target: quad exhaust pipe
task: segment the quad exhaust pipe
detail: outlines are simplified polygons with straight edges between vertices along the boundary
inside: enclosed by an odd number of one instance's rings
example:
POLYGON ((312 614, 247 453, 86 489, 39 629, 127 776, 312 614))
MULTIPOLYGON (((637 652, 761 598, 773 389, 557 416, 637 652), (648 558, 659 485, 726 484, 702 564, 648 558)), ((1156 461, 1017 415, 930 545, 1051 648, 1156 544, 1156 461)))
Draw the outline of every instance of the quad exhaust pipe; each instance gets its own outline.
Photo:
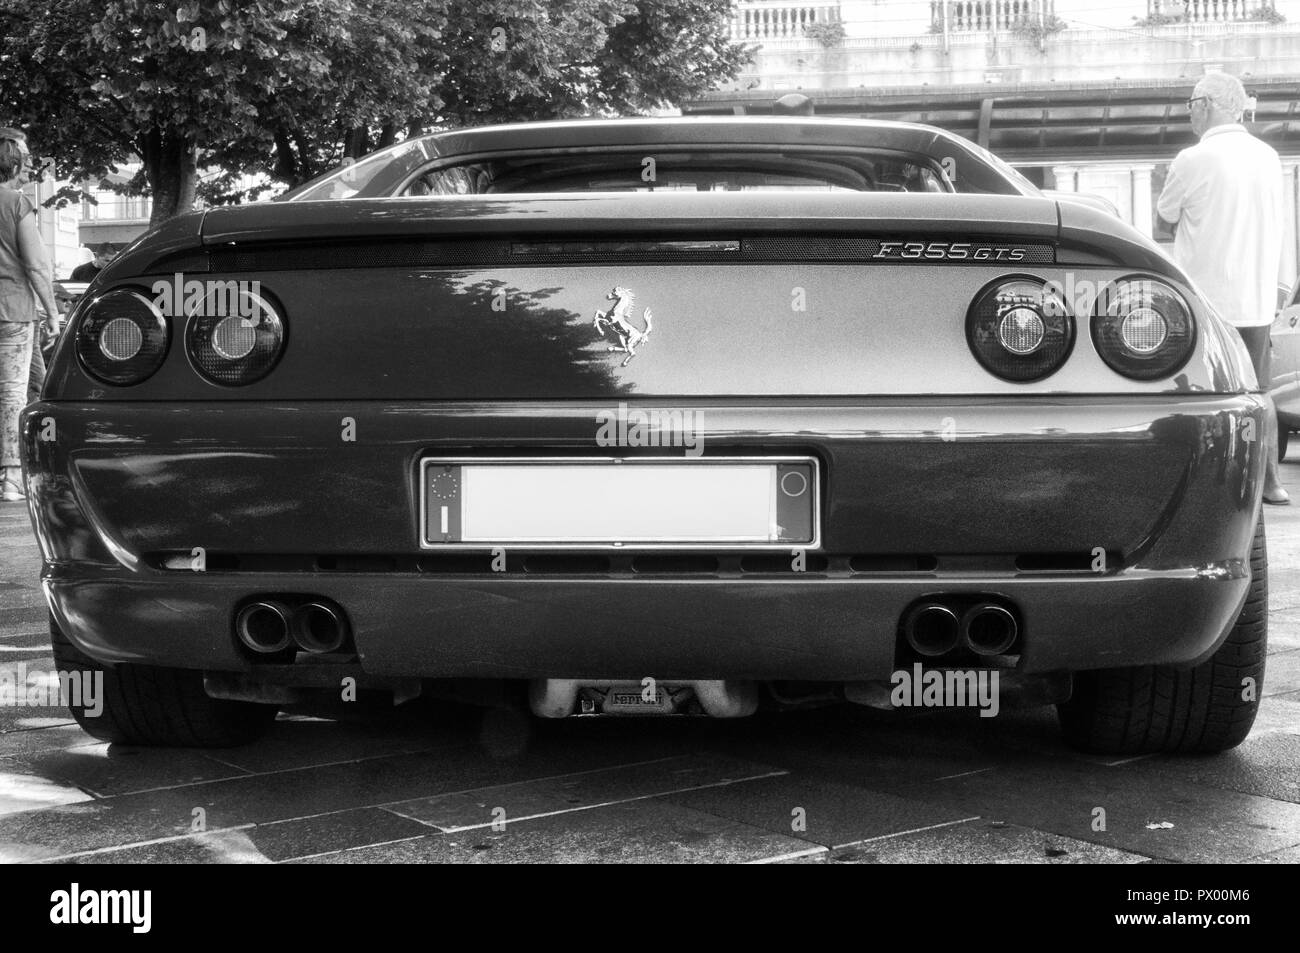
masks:
POLYGON ((315 654, 326 654, 338 651, 347 639, 347 627, 340 611, 326 602, 314 601, 300 606, 294 614, 292 633, 295 642, 302 650, 315 654))
POLYGON ((927 602, 919 605, 910 612, 904 624, 905 635, 910 646, 917 654, 927 657, 937 657, 948 653, 957 647, 960 637, 960 624, 958 616, 954 610, 938 602, 927 602))
POLYGON ((264 599, 245 605, 235 616, 235 632, 241 644, 258 655, 276 655, 294 646, 311 654, 327 654, 339 651, 348 642, 349 632, 345 617, 339 608, 322 600, 309 601, 293 608, 278 599, 264 599))
POLYGON ((969 607, 959 615, 956 609, 940 601, 926 601, 912 608, 903 619, 904 636, 910 648, 919 655, 929 658, 943 656, 962 646, 979 656, 988 657, 1006 654, 1016 642, 1018 635, 1018 623, 1014 614, 1004 606, 991 602, 981 602, 969 607))
POLYGON ((264 600, 252 603, 242 608, 236 616, 235 625, 236 633, 241 643, 257 654, 269 655, 281 652, 290 647, 291 610, 283 603, 275 600, 264 600))
POLYGON ((983 656, 995 656, 1006 653, 1015 642, 1018 634, 1018 626, 1014 615, 1003 606, 993 603, 981 603, 966 611, 961 620, 960 631, 962 642, 975 654, 983 656))

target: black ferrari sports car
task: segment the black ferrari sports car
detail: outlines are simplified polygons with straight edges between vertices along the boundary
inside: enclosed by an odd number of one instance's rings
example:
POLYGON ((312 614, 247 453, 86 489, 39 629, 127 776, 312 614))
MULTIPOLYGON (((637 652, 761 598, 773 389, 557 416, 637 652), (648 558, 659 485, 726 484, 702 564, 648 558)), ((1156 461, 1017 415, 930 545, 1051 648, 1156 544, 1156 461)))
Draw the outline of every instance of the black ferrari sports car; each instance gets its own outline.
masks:
POLYGON ((73 311, 42 395, 23 415, 26 480, 60 668, 105 676, 104 712, 73 711, 96 737, 138 743, 220 746, 250 739, 302 693, 346 684, 409 696, 505 682, 541 717, 616 713, 746 715, 765 703, 962 704, 961 689, 991 683, 1001 699, 1057 704, 1066 740, 1099 752, 1221 751, 1247 736, 1259 701, 1265 655, 1266 567, 1260 481, 1267 404, 1240 343, 1160 248, 1104 211, 1048 197, 986 150, 931 127, 859 120, 720 118, 558 122, 459 130, 412 138, 266 202, 185 215, 162 224, 119 254, 73 311))

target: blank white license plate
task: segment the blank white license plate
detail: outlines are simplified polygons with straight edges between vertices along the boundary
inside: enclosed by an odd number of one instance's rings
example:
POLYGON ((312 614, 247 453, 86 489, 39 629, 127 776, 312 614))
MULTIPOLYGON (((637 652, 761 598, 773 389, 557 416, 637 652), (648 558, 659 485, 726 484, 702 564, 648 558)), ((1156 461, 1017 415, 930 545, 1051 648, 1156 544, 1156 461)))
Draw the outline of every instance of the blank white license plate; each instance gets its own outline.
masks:
POLYGON ((423 546, 463 546, 570 547, 603 546, 789 547, 815 545, 817 522, 817 467, 812 458, 758 457, 699 460, 532 459, 425 459, 422 463, 423 546))

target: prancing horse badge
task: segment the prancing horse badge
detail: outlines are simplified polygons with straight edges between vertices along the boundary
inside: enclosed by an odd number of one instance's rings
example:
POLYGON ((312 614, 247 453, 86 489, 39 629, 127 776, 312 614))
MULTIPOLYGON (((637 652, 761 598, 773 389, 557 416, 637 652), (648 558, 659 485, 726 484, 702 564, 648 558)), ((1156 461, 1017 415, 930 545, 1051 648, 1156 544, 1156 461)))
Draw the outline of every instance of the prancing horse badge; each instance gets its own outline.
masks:
POLYGON ((606 294, 606 299, 616 302, 609 310, 595 312, 593 324, 597 332, 603 337, 608 337, 612 334, 617 343, 609 345, 608 350, 627 353, 620 366, 626 367, 635 355, 636 349, 646 342, 652 330, 652 312, 647 306, 642 313, 643 331, 631 323, 635 295, 631 289, 617 285, 612 291, 606 294))

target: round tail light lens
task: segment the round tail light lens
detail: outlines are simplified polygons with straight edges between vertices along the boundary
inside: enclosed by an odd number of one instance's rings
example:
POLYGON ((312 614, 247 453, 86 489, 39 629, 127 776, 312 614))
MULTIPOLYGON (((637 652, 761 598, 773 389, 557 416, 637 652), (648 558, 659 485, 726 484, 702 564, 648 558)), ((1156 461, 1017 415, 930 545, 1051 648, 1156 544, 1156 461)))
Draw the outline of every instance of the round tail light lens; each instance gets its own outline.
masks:
POLYGON ((101 382, 118 386, 128 386, 140 383, 154 374, 163 363, 168 350, 169 330, 167 320, 144 290, 124 287, 108 291, 93 300, 79 321, 76 336, 76 353, 83 368, 92 376, 101 382))
POLYGON ((1137 354, 1147 355, 1156 352, 1168 337, 1168 326, 1158 312, 1148 308, 1136 308, 1124 317, 1120 326, 1120 335, 1125 347, 1137 354))
POLYGON ((1074 338, 1074 321, 1060 296, 1051 290, 1047 283, 1038 278, 1018 276, 1000 279, 983 289, 974 301, 967 315, 967 339, 972 352, 981 365, 998 377, 1014 382, 1028 382, 1043 379, 1058 370, 1070 353, 1074 338))
POLYGON ((1041 317, 1033 308, 1016 307, 1007 311, 998 324, 998 340, 1005 349, 1017 355, 1030 355, 1039 348, 1045 339, 1045 325, 1041 317))
POLYGON ((192 363, 201 375, 215 383, 228 386, 241 386, 255 382, 268 374, 281 356, 285 342, 285 327, 280 306, 266 293, 244 282, 212 282, 207 295, 187 311, 186 349, 192 363))
POLYGON ((100 332, 99 341, 100 348, 104 355, 111 360, 121 362, 128 361, 137 356, 144 344, 144 334, 135 322, 126 318, 117 317, 108 322, 100 332))
POLYGON ((220 320, 213 329, 211 337, 212 347, 221 358, 231 361, 239 361, 247 358, 257 346, 258 337, 256 328, 248 321, 235 317, 227 317, 220 320))
POLYGON ((1099 354, 1108 366, 1118 373, 1135 380, 1150 380, 1170 375, 1180 369, 1192 355, 1195 343, 1195 325, 1189 306, 1176 290, 1162 281, 1144 278, 1126 278, 1109 287, 1097 298, 1092 319, 1092 337, 1099 354))

